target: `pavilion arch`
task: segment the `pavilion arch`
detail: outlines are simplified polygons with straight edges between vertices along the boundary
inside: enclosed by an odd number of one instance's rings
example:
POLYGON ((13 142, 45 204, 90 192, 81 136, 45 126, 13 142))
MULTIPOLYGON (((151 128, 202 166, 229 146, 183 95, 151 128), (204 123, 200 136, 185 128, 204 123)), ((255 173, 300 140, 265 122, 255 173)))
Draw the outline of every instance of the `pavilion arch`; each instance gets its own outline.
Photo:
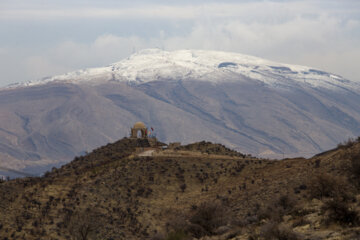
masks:
POLYGON ((136 122, 133 127, 132 129, 131 127, 131 138, 138 138, 138 133, 140 130, 141 134, 141 138, 147 138, 147 129, 146 125, 142 122, 136 122))

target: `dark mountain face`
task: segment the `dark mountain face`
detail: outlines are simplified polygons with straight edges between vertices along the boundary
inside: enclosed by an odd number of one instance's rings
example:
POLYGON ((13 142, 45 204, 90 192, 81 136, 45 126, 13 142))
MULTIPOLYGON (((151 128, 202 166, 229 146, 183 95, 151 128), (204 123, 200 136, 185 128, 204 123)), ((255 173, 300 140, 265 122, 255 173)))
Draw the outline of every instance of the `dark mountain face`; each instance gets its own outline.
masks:
POLYGON ((132 85, 120 82, 105 82, 98 84, 51 83, 29 87, 1 90, 0 95, 0 136, 1 166, 18 169, 28 168, 33 172, 38 167, 56 165, 69 161, 76 155, 81 155, 94 148, 128 135, 131 125, 140 120, 153 127, 159 139, 166 142, 181 141, 185 143, 204 140, 219 142, 242 152, 265 157, 278 157, 299 155, 308 156, 333 147, 344 138, 360 134, 360 95, 349 90, 335 91, 323 88, 311 88, 301 87, 285 89, 273 88, 256 81, 248 81, 245 77, 236 82, 209 83, 205 81, 160 79, 156 81, 132 85))

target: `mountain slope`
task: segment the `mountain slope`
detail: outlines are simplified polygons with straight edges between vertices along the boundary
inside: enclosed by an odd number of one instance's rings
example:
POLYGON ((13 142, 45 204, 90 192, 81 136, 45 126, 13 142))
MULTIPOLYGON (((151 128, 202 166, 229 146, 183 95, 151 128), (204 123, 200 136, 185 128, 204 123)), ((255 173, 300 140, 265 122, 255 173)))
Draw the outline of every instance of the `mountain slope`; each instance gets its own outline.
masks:
POLYGON ((186 143, 203 140, 219 142, 229 147, 254 155, 266 157, 310 156, 335 146, 338 142, 360 134, 360 83, 344 79, 339 76, 307 67, 277 63, 254 57, 239 54, 211 51, 185 50, 170 52, 152 49, 139 52, 107 67, 82 70, 29 83, 13 85, 0 90, 0 166, 17 169, 24 169, 36 173, 36 169, 62 164, 75 156, 114 140, 127 135, 132 124, 139 120, 155 128, 158 138, 165 142, 180 141, 186 143))
POLYGON ((161 239, 173 231, 178 234, 185 232, 196 239, 206 235, 215 237, 211 239, 270 239, 271 234, 283 234, 293 237, 287 239, 357 239, 359 230, 359 208, 358 175, 354 175, 353 166, 359 166, 360 142, 353 142, 309 159, 289 159, 277 161, 249 158, 218 145, 202 142, 180 147, 175 150, 160 150, 150 157, 139 157, 135 152, 136 147, 149 147, 145 140, 123 139, 92 152, 48 173, 44 177, 19 179, 0 183, 0 235, 9 239, 34 239, 38 238, 57 239, 80 238, 79 234, 87 234, 87 239, 161 239), (324 208, 334 199, 353 212, 341 212, 335 216, 331 216, 331 208, 324 208), (279 226, 280 230, 274 233, 270 230, 279 226))

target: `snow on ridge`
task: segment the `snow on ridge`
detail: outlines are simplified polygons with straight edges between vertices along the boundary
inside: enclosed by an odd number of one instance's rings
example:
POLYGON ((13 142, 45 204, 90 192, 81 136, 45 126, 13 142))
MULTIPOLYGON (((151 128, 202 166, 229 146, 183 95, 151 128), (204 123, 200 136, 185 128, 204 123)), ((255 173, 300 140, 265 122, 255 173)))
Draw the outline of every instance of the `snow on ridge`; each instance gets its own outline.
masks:
POLYGON ((287 87, 296 84, 304 84, 314 87, 336 88, 340 87, 360 89, 359 83, 343 79, 342 77, 319 70, 303 66, 278 63, 252 56, 236 53, 216 51, 200 50, 188 50, 166 51, 158 49, 146 49, 138 52, 119 62, 113 63, 106 67, 84 69, 32 82, 22 83, 9 86, 8 88, 12 88, 22 86, 30 86, 59 81, 75 83, 84 82, 97 84, 106 81, 121 81, 130 82, 135 84, 164 79, 185 80, 190 79, 194 80, 208 81, 216 83, 222 81, 236 81, 244 76, 264 83, 270 86, 276 87, 283 86, 287 87))

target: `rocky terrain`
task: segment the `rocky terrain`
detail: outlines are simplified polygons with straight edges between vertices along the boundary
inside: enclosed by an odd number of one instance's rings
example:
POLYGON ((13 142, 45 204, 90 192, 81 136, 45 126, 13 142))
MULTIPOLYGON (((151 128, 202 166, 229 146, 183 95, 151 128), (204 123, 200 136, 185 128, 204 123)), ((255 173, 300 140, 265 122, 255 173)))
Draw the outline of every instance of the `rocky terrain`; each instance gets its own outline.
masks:
POLYGON ((285 159, 276 161, 257 158, 235 152, 219 144, 203 142, 167 149, 154 149, 152 156, 140 157, 141 151, 147 151, 151 148, 146 140, 125 138, 97 149, 59 168, 54 168, 43 177, 31 177, 0 182, 0 239, 165 239, 293 239, 360 239, 360 197, 359 193, 360 161, 360 139, 346 142, 331 150, 308 159, 302 158, 285 159))
POLYGON ((156 49, 148 49, 135 54, 126 59, 105 67, 81 70, 32 82, 17 84, 0 89, 0 167, 36 174, 42 173, 54 166, 58 167, 74 158, 103 145, 128 135, 132 124, 141 120, 149 127, 153 127, 158 139, 164 142, 180 141, 185 144, 201 141, 221 142, 227 146, 238 151, 264 158, 279 158, 300 156, 309 157, 336 146, 338 142, 360 134, 360 84, 337 75, 308 67, 278 63, 242 54, 212 51, 186 50, 169 52, 156 49))

